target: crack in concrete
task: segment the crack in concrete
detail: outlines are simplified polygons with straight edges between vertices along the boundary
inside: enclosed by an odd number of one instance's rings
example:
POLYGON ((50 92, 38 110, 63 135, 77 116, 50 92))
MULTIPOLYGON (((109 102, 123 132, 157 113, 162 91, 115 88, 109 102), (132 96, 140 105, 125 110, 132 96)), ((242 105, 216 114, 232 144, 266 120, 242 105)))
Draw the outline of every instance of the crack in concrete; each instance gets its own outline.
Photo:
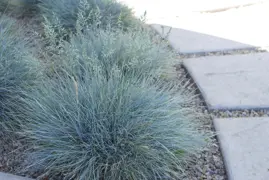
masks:
POLYGON ((264 3, 266 1, 262 1, 254 3, 243 4, 245 5, 240 5, 230 6, 225 8, 221 8, 209 10, 201 11, 196 11, 194 12, 205 13, 215 13, 227 11, 233 9, 242 8, 251 6, 264 3))
POLYGON ((227 72, 219 73, 205 73, 205 76, 209 76, 224 75, 233 75, 245 73, 255 72, 253 71, 246 71, 242 70, 242 71, 227 72))

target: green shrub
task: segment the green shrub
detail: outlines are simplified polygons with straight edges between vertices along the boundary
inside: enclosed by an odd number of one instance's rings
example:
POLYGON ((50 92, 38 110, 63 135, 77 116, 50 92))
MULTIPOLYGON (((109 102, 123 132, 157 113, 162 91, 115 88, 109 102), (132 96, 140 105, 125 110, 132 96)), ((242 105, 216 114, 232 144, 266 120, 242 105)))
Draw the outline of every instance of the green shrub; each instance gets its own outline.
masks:
POLYGON ((196 150, 204 144, 203 136, 197 132, 192 124, 197 115, 190 103, 191 97, 183 92, 174 93, 174 88, 166 87, 162 89, 150 86, 145 83, 135 84, 116 72, 112 71, 109 79, 97 74, 93 77, 86 75, 82 81, 63 76, 58 77, 56 81, 46 82, 43 86, 39 86, 35 94, 31 94, 30 98, 26 100, 29 116, 29 124, 25 127, 24 131, 34 146, 33 152, 28 155, 34 160, 30 163, 32 168, 38 168, 45 169, 45 174, 56 175, 63 174, 66 179, 97 180, 105 179, 114 180, 124 180, 128 179, 137 180, 174 179, 180 177, 184 163, 188 161, 188 155, 196 152, 196 150))
MULTIPOLYGON (((169 72, 171 72, 176 59, 173 52, 169 51, 166 44, 159 42, 153 42, 157 40, 152 33, 152 32, 144 30, 137 30, 133 32, 123 32, 119 30, 111 30, 91 29, 72 36, 71 37, 69 42, 62 42, 62 46, 59 48, 60 53, 54 57, 52 69, 57 69, 57 66, 65 66, 65 69, 73 76, 78 78, 83 77, 83 73, 87 67, 88 69, 93 75, 96 70, 100 70, 108 79, 110 72, 114 69, 123 72, 124 75, 143 79, 143 77, 153 76, 151 77, 169 76, 169 72)), ((50 49, 54 50, 57 48, 52 48, 50 49)))
POLYGON ((136 21, 132 15, 132 11, 126 6, 119 3, 114 0, 54 0, 42 0, 40 3, 40 9, 44 16, 47 21, 54 25, 58 26, 58 24, 69 30, 74 31, 79 17, 84 17, 85 25, 89 26, 93 24, 96 25, 97 23, 99 27, 106 27, 109 25, 113 27, 118 27, 127 28, 133 25, 135 21, 136 21))
POLYGON ((38 63, 35 59, 29 56, 27 47, 29 47, 28 40, 22 37, 23 33, 16 24, 15 20, 3 16, 0 20, 0 127, 17 126, 12 120, 18 110, 15 106, 19 107, 20 106, 22 91, 27 89, 34 84, 39 73, 37 73, 38 63))

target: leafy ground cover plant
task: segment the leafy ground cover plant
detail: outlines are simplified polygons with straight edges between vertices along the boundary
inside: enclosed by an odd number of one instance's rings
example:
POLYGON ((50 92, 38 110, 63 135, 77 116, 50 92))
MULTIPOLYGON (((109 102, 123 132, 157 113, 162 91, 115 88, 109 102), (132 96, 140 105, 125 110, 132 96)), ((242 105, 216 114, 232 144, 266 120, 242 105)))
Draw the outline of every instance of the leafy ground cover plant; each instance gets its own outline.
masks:
POLYGON ((190 104, 192 97, 183 91, 176 94, 172 86, 161 88, 152 86, 148 86, 146 82, 136 84, 117 72, 112 71, 109 79, 98 73, 93 77, 87 76, 82 80, 75 80, 69 76, 61 76, 38 87, 37 91, 26 100, 29 123, 24 129, 24 134, 34 145, 33 151, 29 156, 32 160, 30 168, 38 168, 45 169, 45 174, 53 175, 62 174, 66 179, 97 180, 107 179, 114 180, 124 180, 128 179, 137 180, 174 179, 180 178, 184 165, 188 160, 188 155, 196 152, 204 143, 204 136, 198 133, 192 123, 198 114, 190 104))
POLYGON ((17 110, 14 106, 19 107, 21 95, 23 90, 29 89, 33 85, 34 85, 38 76, 38 62, 33 58, 29 54, 27 47, 29 47, 28 40, 25 38, 23 38, 23 33, 20 29, 16 24, 16 21, 12 19, 5 16, 1 16, 0 23, 0 127, 12 127, 18 125, 13 121, 13 117, 16 114, 17 110))
POLYGON ((96 24, 100 27, 105 27, 109 26, 114 27, 121 27, 125 29, 132 26, 135 22, 137 20, 133 17, 132 12, 128 7, 119 3, 114 0, 56 0, 58 1, 52 0, 42 0, 39 5, 41 11, 47 21, 54 26, 57 27, 60 25, 66 29, 75 32, 76 28, 77 21, 80 16, 83 16, 85 21, 85 25, 90 26, 93 24, 96 25, 96 24))

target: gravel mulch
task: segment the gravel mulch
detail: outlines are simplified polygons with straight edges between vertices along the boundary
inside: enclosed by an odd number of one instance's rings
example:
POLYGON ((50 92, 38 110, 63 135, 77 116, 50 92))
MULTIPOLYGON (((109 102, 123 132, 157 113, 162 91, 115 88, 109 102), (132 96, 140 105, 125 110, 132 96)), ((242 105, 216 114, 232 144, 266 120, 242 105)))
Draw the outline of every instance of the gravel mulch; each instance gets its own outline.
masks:
POLYGON ((202 131, 207 131, 212 133, 212 136, 210 142, 207 147, 193 158, 193 162, 189 164, 188 168, 186 170, 186 174, 184 180, 226 180, 227 178, 224 165, 222 156, 216 136, 211 116, 208 112, 204 102, 196 86, 192 80, 189 76, 187 72, 180 64, 176 66, 177 73, 177 77, 182 86, 186 86, 186 89, 190 92, 195 92, 196 96, 194 102, 198 112, 203 113, 204 117, 202 122, 200 122, 202 131))
POLYGON ((20 174, 17 169, 21 169, 21 165, 24 160, 23 159, 23 153, 26 149, 26 146, 23 145, 25 144, 23 141, 20 137, 13 134, 11 134, 7 132, 2 132, 1 130, 0 135, 0 146, 1 144, 0 153, 0 171, 3 172, 7 172, 15 174, 20 174))

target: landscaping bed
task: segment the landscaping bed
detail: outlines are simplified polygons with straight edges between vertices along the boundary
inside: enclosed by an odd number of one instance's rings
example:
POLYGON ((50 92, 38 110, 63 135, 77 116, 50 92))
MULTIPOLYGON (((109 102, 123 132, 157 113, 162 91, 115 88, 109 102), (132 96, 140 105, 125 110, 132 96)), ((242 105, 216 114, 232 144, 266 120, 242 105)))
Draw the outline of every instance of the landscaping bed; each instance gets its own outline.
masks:
MULTIPOLYGON (((0 139, 0 171, 40 179, 81 179, 106 180, 131 179, 135 180, 170 179, 226 179, 224 166, 218 143, 216 139, 211 117, 221 115, 222 112, 208 113, 197 89, 185 70, 181 66, 181 57, 179 57, 141 21, 134 18, 128 8, 112 1, 108 4, 101 0, 95 4, 92 0, 76 1, 57 1, 49 0, 45 2, 40 1, 36 8, 28 13, 24 12, 18 16, 4 11, 3 19, 12 17, 15 23, 3 26, 5 38, 2 42, 7 45, 0 47, 0 65, 5 71, 0 82, 0 113, 0 126, 1 130, 0 139), (16 25, 27 27, 26 31, 13 31, 16 25), (14 40, 15 33, 21 33, 23 38, 14 40)), ((20 8, 28 4, 19 4, 20 8)))

